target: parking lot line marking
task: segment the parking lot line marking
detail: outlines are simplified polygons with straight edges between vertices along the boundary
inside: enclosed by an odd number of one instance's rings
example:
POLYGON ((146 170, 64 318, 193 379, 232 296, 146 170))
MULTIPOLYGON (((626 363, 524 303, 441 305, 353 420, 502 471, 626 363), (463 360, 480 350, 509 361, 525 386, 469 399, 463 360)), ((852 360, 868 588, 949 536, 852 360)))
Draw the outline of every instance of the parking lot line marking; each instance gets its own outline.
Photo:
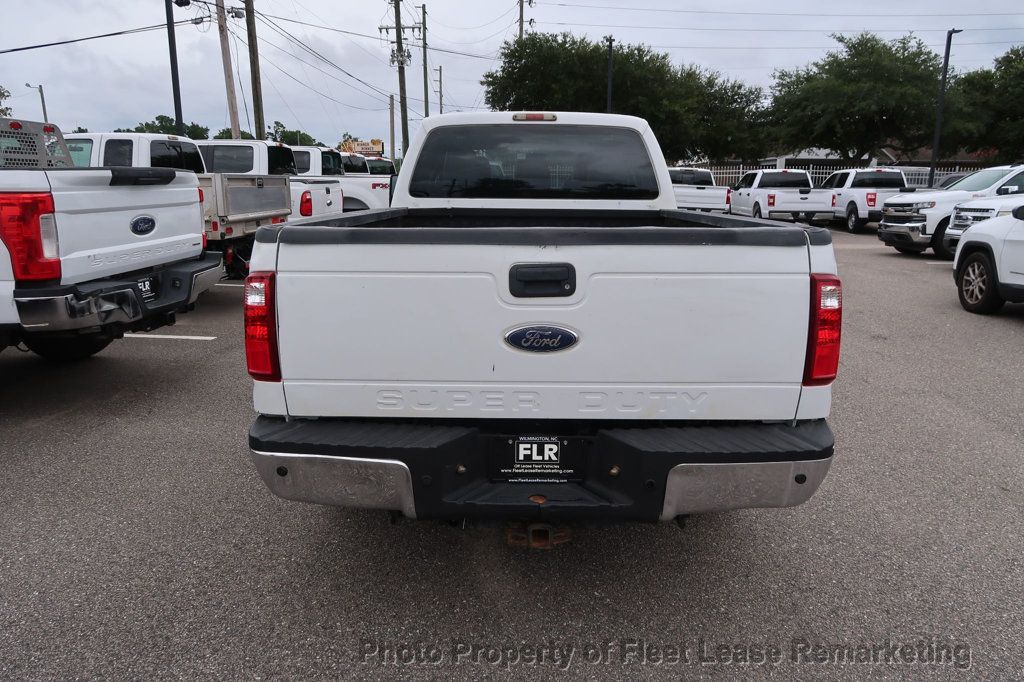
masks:
POLYGON ((226 283, 217 283, 216 286, 229 287, 244 287, 244 284, 226 283))
POLYGON ((164 339, 175 340, 185 340, 208 341, 214 340, 218 337, 212 336, 173 335, 168 335, 145 333, 138 334, 130 333, 126 333, 123 337, 128 338, 164 339))
POLYGON ((926 260, 922 262, 929 264, 941 265, 943 264, 948 266, 952 269, 952 262, 950 261, 940 261, 926 260))

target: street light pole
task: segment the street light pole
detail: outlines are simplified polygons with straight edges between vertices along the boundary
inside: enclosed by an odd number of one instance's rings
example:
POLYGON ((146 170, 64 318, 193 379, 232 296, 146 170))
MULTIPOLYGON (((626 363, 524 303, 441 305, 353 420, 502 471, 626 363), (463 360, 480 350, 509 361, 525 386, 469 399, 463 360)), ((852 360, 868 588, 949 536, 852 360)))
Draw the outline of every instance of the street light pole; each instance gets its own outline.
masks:
POLYGON ((176 133, 183 136, 185 132, 183 120, 176 48, 174 23, 172 7, 172 0, 165 0, 165 8, 171 76, 172 93, 174 108, 176 133))
POLYGON ((26 87, 37 89, 39 93, 41 102, 43 117, 43 122, 49 122, 46 107, 44 93, 42 84, 37 85, 39 86, 34 86, 28 83, 25 83, 26 87))
POLYGON ((928 186, 934 188, 935 171, 939 156, 939 150, 941 138, 941 130, 943 119, 944 101, 947 81, 949 60, 953 35, 963 31, 960 29, 951 29, 947 31, 943 64, 942 72, 936 106, 936 118, 932 149, 931 164, 930 163, 928 186))

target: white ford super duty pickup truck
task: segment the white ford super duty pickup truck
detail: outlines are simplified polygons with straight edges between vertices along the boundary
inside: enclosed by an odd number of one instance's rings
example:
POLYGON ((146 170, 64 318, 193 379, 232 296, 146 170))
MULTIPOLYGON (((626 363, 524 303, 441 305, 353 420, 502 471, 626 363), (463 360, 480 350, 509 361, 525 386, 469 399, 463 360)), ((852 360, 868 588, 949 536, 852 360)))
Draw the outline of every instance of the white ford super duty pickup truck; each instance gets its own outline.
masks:
POLYGON ((195 173, 165 168, 75 168, 59 130, 54 125, 0 118, 0 348, 22 344, 43 357, 56 360, 78 360, 94 354, 128 331, 149 331, 174 322, 176 314, 190 309, 198 296, 221 278, 220 254, 204 254, 198 183, 195 173))
POLYGON ((360 154, 348 152, 339 152, 344 172, 346 196, 345 201, 345 211, 385 208, 389 206, 391 191, 391 178, 383 176, 375 172, 371 172, 370 163, 371 159, 360 154))
POLYGON ((576 519, 667 520, 694 512, 797 505, 809 499, 826 476, 833 456, 833 436, 826 422, 839 355, 842 297, 829 230, 677 210, 670 176, 657 140, 644 119, 603 113, 451 113, 425 119, 399 174, 392 208, 353 214, 331 221, 302 220, 260 230, 244 292, 246 355, 258 416, 248 435, 253 461, 272 492, 289 499, 345 506, 382 508, 420 519, 509 519, 544 524, 576 519))
POLYGON ((1024 193, 1024 165, 987 168, 967 175, 944 190, 908 191, 884 201, 883 218, 878 230, 878 238, 901 253, 910 254, 920 253, 930 248, 940 258, 951 259, 954 254, 944 243, 944 238, 956 205, 976 199, 1024 193))
POLYGON ((810 174, 804 170, 760 170, 746 173, 732 189, 730 213, 755 217, 791 216, 795 221, 801 217, 809 222, 818 214, 832 214, 832 194, 830 190, 814 189, 810 174))
POLYGON ((907 185, 903 171, 881 168, 870 168, 866 169, 851 169, 834 172, 820 186, 833 192, 833 219, 842 220, 850 233, 859 233, 868 222, 878 222, 882 215, 882 207, 886 199, 904 191, 907 185))
POLYGON ((996 312, 1007 302, 1024 303, 1024 202, 1008 212, 969 226, 962 234, 956 247, 953 271, 961 305, 967 311, 980 314, 990 314, 996 312))
MULTIPOLYGON (((256 230, 262 225, 283 222, 292 210, 287 177, 265 174, 209 172, 196 142, 182 136, 162 134, 112 132, 108 133, 75 133, 65 137, 73 160, 78 167, 99 167, 120 166, 170 168, 190 171, 198 174, 202 209, 201 219, 205 227, 208 249, 222 253, 228 275, 236 277, 243 277, 256 230)), ((245 167, 243 159, 236 167, 245 167)))
POLYGON ((676 167, 670 167, 669 172, 672 183, 677 207, 682 209, 701 210, 708 211, 712 210, 724 212, 729 209, 731 196, 731 188, 716 186, 713 174, 708 169, 676 167))

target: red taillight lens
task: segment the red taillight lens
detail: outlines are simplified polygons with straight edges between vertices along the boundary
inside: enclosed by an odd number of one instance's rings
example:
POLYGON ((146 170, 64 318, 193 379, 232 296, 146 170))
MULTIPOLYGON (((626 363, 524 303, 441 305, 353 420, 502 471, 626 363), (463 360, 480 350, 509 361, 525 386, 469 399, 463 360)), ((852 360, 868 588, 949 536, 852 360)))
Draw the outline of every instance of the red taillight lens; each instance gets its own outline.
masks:
POLYGON ((254 272, 245 279, 244 295, 245 350, 248 372, 252 378, 261 381, 277 382, 281 380, 277 343, 277 334, 274 310, 274 290, 275 276, 273 272, 254 272))
POLYGON ((13 130, 21 130, 23 126, 20 122, 16 121, 11 121, 9 124, 9 128, 13 130))
POLYGON ((313 204, 311 192, 308 189, 301 194, 299 210, 300 215, 305 217, 312 216, 313 212, 313 204))
POLYGON ((58 242, 52 194, 47 193, 0 193, 0 237, 9 252, 15 281, 34 281, 57 280, 61 279, 61 263, 59 257, 58 242))
POLYGON ((730 186, 728 189, 727 187, 726 201, 726 205, 729 206, 731 205, 731 199, 732 189, 730 186))
POLYGON ((832 208, 835 208, 837 203, 836 196, 835 194, 832 194, 831 200, 831 204, 832 208))
POLYGON ((824 385, 831 383, 836 378, 840 353, 842 310, 842 289, 840 279, 834 275, 810 274, 811 293, 808 341, 803 385, 807 386, 824 385))
POLYGON ((867 193, 866 196, 867 205, 870 207, 875 207, 877 199, 877 193, 867 193))
POLYGON ((202 188, 198 188, 199 203, 202 204, 204 201, 204 192, 202 188))
POLYGON ((768 194, 767 198, 767 202, 769 207, 774 207, 775 205, 775 200, 776 196, 773 194, 768 194))
POLYGON ((286 222, 286 218, 282 217, 275 217, 271 219, 271 224, 281 224, 285 222, 286 222))
POLYGON ((214 220, 212 221, 211 222, 211 231, 214 232, 218 232, 219 230, 219 225, 218 221, 214 220))
POLYGON ((208 239, 205 230, 202 234, 202 248, 205 252, 206 251, 208 247, 208 239))
POLYGON ((42 128, 43 133, 51 134, 55 133, 56 129, 55 126, 51 125, 46 125, 42 126, 42 128))

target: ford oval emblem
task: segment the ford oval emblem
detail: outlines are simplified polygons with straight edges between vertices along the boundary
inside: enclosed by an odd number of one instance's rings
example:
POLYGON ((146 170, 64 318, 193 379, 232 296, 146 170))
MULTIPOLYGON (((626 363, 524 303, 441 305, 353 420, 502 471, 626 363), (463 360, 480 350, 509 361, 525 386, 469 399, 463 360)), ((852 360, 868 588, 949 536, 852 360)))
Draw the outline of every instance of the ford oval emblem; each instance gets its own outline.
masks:
POLYGON ((156 221, 152 216, 146 215, 143 215, 133 218, 130 224, 130 229, 134 234, 142 236, 153 232, 156 226, 156 221))
POLYGON ((512 347, 520 350, 543 353, 564 350, 573 346, 579 341, 577 333, 564 327, 551 325, 531 325, 516 328, 505 334, 505 342, 512 347))

